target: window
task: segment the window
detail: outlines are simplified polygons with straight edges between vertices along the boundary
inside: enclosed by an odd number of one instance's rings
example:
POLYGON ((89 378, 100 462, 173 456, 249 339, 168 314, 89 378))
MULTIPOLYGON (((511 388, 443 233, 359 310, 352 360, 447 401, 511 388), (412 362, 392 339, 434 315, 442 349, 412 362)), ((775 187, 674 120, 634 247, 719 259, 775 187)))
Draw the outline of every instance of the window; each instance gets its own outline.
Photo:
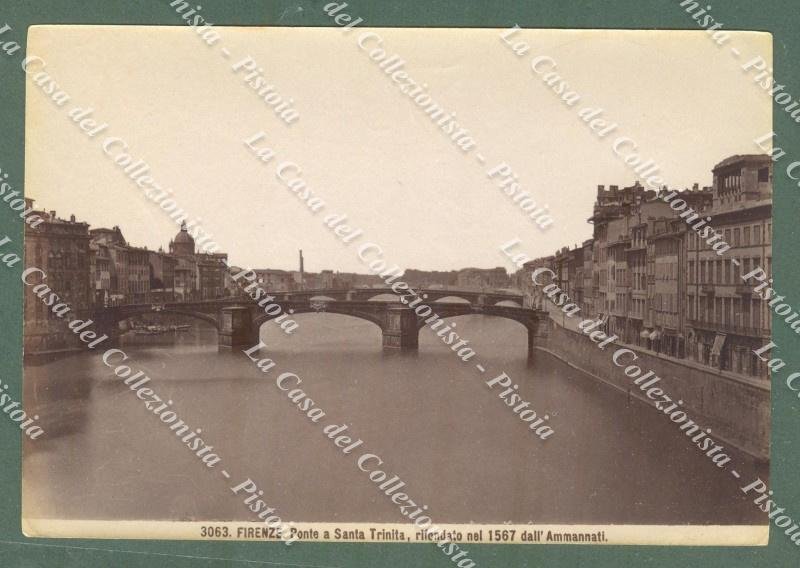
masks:
POLYGON ((752 309, 752 315, 753 327, 757 329, 761 327, 760 319, 761 311, 761 303, 759 299, 755 298, 751 301, 753 302, 752 309))
POLYGON ((737 247, 740 246, 740 231, 739 227, 734 229, 734 235, 733 233, 734 239, 733 246, 737 247))
POLYGON ((769 180, 769 170, 768 166, 763 168, 758 169, 758 181, 761 182, 768 182, 769 180))
POLYGON ((761 226, 759 225, 754 225, 753 228, 753 243, 756 244, 760 244, 761 242, 761 226))
POLYGON ((747 298, 743 298, 742 303, 742 324, 745 328, 750 326, 750 313, 751 301, 747 298))
POLYGON ((749 246, 750 244, 750 228, 751 227, 747 226, 743 228, 743 245, 745 246, 749 246))
POLYGON ((725 229, 724 234, 724 238, 725 242, 731 244, 731 230, 729 229, 725 229))

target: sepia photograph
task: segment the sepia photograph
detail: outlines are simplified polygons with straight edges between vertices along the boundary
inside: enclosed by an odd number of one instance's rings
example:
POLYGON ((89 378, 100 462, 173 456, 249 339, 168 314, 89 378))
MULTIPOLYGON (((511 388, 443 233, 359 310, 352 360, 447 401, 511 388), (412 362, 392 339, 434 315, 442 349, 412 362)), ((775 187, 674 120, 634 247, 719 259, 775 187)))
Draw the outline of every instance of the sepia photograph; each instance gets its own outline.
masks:
POLYGON ((176 26, 38 25, 28 29, 27 50, 14 56, 25 78, 25 187, 9 204, 24 225, 23 403, 9 415, 23 433, 21 524, 29 537, 194 539, 433 543, 460 568, 472 567, 470 543, 764 546, 772 538, 800 539, 800 526, 776 504, 770 491, 771 373, 777 372, 772 320, 796 330, 797 313, 773 277, 773 100, 755 85, 773 72, 770 33, 699 28, 689 31, 498 28, 371 28, 343 1, 324 5, 330 27, 217 27, 188 2, 168 2, 176 26))

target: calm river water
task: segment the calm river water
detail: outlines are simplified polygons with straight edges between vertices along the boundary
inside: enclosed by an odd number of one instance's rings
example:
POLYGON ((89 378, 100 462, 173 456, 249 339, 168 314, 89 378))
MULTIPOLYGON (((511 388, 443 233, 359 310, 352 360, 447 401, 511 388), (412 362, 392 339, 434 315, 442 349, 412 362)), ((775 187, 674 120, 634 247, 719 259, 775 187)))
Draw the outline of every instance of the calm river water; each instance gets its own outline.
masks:
MULTIPOLYGON (((100 353, 82 353, 26 368, 26 407, 39 414, 47 436, 26 445, 24 460, 24 507, 26 516, 78 519, 250 520, 254 518, 229 487, 250 477, 265 491, 265 499, 285 520, 403 522, 398 510, 355 465, 356 458, 367 451, 382 456, 384 469, 407 482, 406 492, 418 503, 426 503, 435 522, 740 524, 764 520, 730 475, 716 467, 666 418, 541 352, 533 367, 526 362, 526 330, 515 322, 483 316, 458 317, 458 329, 479 354, 470 364, 463 363, 428 330, 421 331, 418 355, 383 354, 380 329, 366 321, 329 314, 307 314, 297 318, 301 328, 288 337, 270 323, 260 333, 277 365, 268 375, 261 374, 242 352, 218 354, 215 329, 197 322, 189 332, 160 336, 124 336, 122 342, 132 364, 146 370, 156 391, 171 398, 180 416, 203 434, 223 460, 210 470, 101 362, 100 353), (483 383, 503 371, 508 372, 537 412, 549 412, 556 434, 542 442, 483 383), (304 390, 328 414, 317 426, 275 387, 275 377, 286 370, 299 374, 304 390), (347 457, 321 433, 323 424, 348 423, 349 433, 365 442, 347 457), (487 367, 485 376, 476 371, 475 360, 487 367), (219 474, 222 467, 232 475, 228 481, 219 474)), ((733 463, 745 481, 766 475, 765 467, 735 453, 733 463)))

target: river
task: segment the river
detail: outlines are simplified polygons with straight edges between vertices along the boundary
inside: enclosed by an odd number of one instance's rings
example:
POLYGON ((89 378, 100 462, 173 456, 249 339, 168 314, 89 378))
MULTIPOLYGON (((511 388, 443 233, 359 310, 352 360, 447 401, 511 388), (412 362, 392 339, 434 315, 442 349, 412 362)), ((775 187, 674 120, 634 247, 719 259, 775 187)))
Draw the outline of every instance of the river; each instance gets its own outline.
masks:
MULTIPOLYGON (((29 413, 38 413, 46 435, 24 445, 23 506, 26 517, 74 519, 253 520, 254 516, 229 487, 250 477, 265 491, 264 499, 287 521, 402 522, 405 518, 356 465, 356 456, 369 451, 382 457, 384 470, 401 476, 411 497, 426 505, 433 522, 659 524, 754 524, 765 519, 727 472, 716 467, 667 418, 540 351, 534 365, 528 365, 525 328, 513 321, 477 315, 457 318, 458 330, 479 355, 465 364, 429 330, 422 330, 418 354, 383 353, 380 328, 364 320, 329 314, 298 315, 299 329, 290 337, 268 322, 260 332, 277 367, 263 375, 242 352, 218 353, 215 329, 196 320, 188 332, 158 336, 124 336, 120 342, 134 364, 147 372, 156 391, 170 397, 183 420, 203 430, 203 437, 223 459, 213 470, 206 467, 101 361, 101 352, 85 352, 25 367, 25 402, 29 413), (543 441, 536 437, 484 383, 505 370, 520 386, 520 393, 538 413, 547 412, 556 434, 543 441), (286 370, 299 374, 304 390, 328 415, 315 425, 275 386, 275 377, 286 370), (365 442, 347 457, 322 434, 322 425, 348 423, 349 433, 365 442), (222 466, 232 475, 228 481, 217 473, 222 466), (473 362, 481 361, 487 373, 478 373, 473 362)), ((733 463, 745 481, 766 476, 766 466, 733 451, 733 463)))

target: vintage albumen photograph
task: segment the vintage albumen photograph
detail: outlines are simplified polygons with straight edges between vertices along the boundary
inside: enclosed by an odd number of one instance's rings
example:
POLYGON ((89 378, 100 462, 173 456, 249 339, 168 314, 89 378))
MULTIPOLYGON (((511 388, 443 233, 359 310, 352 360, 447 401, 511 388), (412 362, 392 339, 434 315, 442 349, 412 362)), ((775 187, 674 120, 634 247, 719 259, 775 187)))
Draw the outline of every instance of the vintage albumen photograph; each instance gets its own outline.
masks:
POLYGON ((426 543, 438 546, 457 567, 468 568, 470 543, 764 545, 768 537, 770 434, 770 323, 786 314, 772 286, 772 101, 750 82, 772 62, 771 35, 758 32, 369 28, 341 2, 325 5, 329 28, 217 27, 175 1, 175 26, 33 26, 20 65, 26 76, 24 385, 23 530, 38 537, 147 538, 426 543))

